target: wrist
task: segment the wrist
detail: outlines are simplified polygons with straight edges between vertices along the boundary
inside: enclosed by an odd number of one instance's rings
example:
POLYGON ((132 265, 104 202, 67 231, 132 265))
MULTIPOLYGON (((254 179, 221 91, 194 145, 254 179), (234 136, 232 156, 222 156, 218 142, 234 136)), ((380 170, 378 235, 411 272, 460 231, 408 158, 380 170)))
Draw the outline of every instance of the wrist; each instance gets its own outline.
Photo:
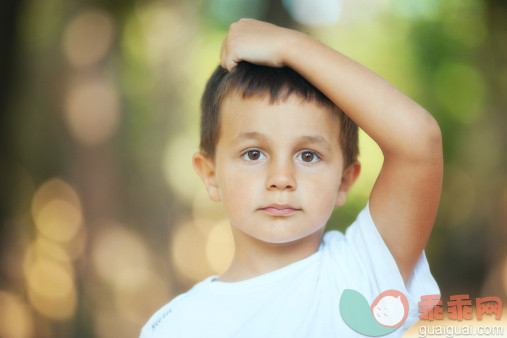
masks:
POLYGON ((308 41, 311 37, 301 32, 288 29, 286 29, 288 34, 283 37, 283 44, 282 53, 281 57, 283 65, 287 67, 294 68, 294 61, 300 51, 305 49, 304 45, 308 43, 308 41))

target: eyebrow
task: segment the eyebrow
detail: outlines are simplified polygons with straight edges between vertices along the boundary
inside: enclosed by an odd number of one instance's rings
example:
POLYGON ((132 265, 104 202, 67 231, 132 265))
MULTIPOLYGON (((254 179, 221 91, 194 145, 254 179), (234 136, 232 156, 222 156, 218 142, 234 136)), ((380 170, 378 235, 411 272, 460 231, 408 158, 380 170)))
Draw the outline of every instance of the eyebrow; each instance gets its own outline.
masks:
MULTIPOLYGON (((297 138, 296 141, 297 145, 304 144, 317 144, 323 146, 326 150, 330 151, 331 147, 330 143, 323 137, 318 135, 305 135, 297 138)), ((268 137, 262 133, 256 132, 245 132, 240 134, 233 139, 233 142, 236 143, 247 140, 267 141, 268 137)))
POLYGON ((233 143, 235 143, 246 140, 255 140, 264 141, 268 139, 264 134, 257 132, 244 132, 233 138, 233 143))
POLYGON ((319 145, 323 147, 328 151, 332 150, 331 149, 331 146, 329 142, 323 137, 318 135, 312 136, 314 135, 309 135, 307 136, 301 136, 297 138, 297 143, 300 144, 315 144, 319 145))

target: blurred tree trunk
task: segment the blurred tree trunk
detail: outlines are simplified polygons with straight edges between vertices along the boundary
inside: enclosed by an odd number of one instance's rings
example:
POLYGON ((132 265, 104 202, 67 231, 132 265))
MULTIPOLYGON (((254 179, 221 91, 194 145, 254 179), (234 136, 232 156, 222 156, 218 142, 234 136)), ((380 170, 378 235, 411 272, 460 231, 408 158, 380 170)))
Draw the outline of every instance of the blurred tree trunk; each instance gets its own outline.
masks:
POLYGON ((9 197, 14 188, 14 182, 8 178, 12 171, 8 168, 9 163, 8 159, 10 156, 9 138, 11 126, 8 125, 8 99, 11 95, 13 87, 13 82, 17 82, 13 76, 15 67, 16 39, 17 35, 16 26, 16 19, 23 4, 23 0, 4 0, 0 2, 0 173, 1 177, 0 186, 0 240, 5 225, 5 221, 9 216, 9 197))
MULTIPOLYGON (((486 4, 486 21, 488 25, 488 34, 486 47, 482 54, 484 57, 480 65, 490 84, 491 115, 500 131, 501 138, 499 143, 490 145, 499 149, 500 154, 507 154, 507 95, 507 39, 507 2, 500 0, 488 0, 486 4)), ((498 177, 491 177, 496 182, 491 182, 493 187, 491 199, 492 203, 488 221, 492 228, 490 242, 490 249, 491 265, 481 292, 485 296, 499 296, 505 301, 507 297, 507 181, 506 173, 507 158, 503 155, 499 160, 500 173, 498 177)))

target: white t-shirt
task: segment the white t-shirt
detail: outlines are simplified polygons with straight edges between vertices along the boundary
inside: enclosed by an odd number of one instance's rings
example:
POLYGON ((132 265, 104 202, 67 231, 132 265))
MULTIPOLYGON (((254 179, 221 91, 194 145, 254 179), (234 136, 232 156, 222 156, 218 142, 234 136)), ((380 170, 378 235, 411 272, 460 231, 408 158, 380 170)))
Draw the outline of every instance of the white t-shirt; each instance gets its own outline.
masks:
POLYGON ((274 271, 247 280, 236 282, 226 282, 214 281, 218 276, 211 276, 198 283, 188 291, 178 296, 155 313, 142 329, 141 338, 164 337, 239 337, 244 338, 257 337, 365 337, 348 327, 342 318, 339 307, 342 292, 346 289, 352 289, 361 293, 370 305, 381 292, 392 289, 400 291, 407 297, 409 308, 407 318, 401 327, 385 337, 399 337, 418 320, 419 312, 418 303, 422 295, 440 294, 439 288, 431 274, 423 251, 406 286, 392 256, 373 223, 368 203, 344 234, 335 230, 326 232, 317 252, 301 260, 274 271))

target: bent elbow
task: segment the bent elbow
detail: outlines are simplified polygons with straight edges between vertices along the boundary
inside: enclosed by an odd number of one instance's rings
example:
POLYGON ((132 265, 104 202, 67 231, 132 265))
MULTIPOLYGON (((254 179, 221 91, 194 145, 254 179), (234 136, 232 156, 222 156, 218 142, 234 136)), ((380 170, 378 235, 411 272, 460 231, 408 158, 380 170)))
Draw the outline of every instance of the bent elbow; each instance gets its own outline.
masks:
POLYGON ((429 159, 434 160, 443 158, 443 146, 442 133, 439 125, 437 121, 428 113, 429 117, 427 119, 424 124, 420 129, 420 145, 418 154, 420 158, 425 159, 429 159))

